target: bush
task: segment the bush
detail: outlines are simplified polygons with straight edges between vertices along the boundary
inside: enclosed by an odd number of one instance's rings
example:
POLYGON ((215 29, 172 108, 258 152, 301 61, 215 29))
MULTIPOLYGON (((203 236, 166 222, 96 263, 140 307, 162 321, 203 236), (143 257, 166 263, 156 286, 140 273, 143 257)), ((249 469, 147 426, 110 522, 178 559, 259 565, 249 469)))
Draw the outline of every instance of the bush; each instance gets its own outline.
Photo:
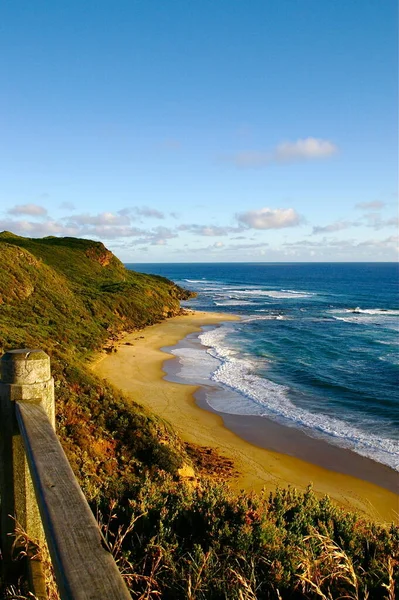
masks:
POLYGON ((310 488, 303 494, 292 489, 278 491, 271 495, 235 494, 229 488, 203 480, 196 488, 177 483, 167 475, 149 479, 139 486, 130 488, 121 504, 111 507, 116 518, 109 523, 108 536, 115 537, 122 523, 127 532, 121 547, 125 568, 130 577, 134 597, 190 598, 216 600, 235 598, 261 599, 278 598, 391 598, 395 584, 394 568, 399 555, 398 528, 393 526, 389 529, 370 523, 334 505, 328 498, 318 499, 310 488))

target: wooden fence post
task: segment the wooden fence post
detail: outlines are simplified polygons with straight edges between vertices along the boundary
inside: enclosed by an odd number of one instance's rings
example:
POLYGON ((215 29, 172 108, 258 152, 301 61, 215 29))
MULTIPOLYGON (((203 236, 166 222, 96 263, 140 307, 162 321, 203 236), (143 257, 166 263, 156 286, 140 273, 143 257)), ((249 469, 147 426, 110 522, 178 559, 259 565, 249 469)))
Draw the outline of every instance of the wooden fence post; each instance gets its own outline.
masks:
POLYGON ((55 426, 54 381, 51 376, 49 356, 45 352, 35 349, 21 349, 8 352, 2 357, 1 364, 0 399, 0 483, 1 505, 1 538, 5 572, 12 572, 11 551, 15 526, 14 517, 29 537, 42 543, 45 539, 42 523, 24 450, 15 417, 15 401, 38 404, 43 407, 54 429, 55 426))

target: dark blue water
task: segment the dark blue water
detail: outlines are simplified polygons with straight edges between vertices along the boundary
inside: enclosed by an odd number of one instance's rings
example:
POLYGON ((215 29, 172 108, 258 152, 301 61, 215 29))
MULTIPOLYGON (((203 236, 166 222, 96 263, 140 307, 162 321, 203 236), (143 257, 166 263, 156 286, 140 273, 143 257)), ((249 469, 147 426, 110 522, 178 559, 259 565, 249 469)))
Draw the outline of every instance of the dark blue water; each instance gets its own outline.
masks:
POLYGON ((199 338, 203 346, 200 352, 192 348, 180 349, 176 354, 190 374, 190 382, 197 377, 200 383, 206 375, 232 393, 215 402, 214 408, 226 412, 263 415, 358 452, 399 470, 399 399, 398 395, 399 363, 399 266, 392 263, 264 264, 250 263, 208 264, 136 264, 127 266, 138 271, 162 275, 198 293, 198 297, 184 304, 194 309, 236 314, 241 316, 241 322, 229 322, 219 328, 207 328, 199 338))

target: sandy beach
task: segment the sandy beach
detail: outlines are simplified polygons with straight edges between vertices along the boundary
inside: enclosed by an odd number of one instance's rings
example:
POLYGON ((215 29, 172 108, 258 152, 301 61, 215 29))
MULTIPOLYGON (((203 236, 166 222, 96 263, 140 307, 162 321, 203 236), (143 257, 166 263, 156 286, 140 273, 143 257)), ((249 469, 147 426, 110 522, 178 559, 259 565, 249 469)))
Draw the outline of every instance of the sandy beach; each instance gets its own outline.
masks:
POLYGON ((197 312, 172 318, 138 332, 130 333, 117 343, 117 353, 101 355, 93 365, 93 370, 132 398, 171 423, 183 440, 217 449, 224 456, 232 460, 239 475, 230 482, 233 488, 258 491, 263 488, 269 490, 290 485, 303 490, 311 482, 317 494, 327 494, 340 504, 354 508, 379 521, 398 521, 399 505, 399 475, 392 469, 351 452, 311 438, 296 430, 282 426, 261 417, 243 417, 235 415, 221 415, 207 409, 199 387, 164 380, 164 362, 175 358, 160 349, 176 344, 188 334, 198 331, 205 325, 216 325, 220 322, 235 319, 224 314, 197 312))

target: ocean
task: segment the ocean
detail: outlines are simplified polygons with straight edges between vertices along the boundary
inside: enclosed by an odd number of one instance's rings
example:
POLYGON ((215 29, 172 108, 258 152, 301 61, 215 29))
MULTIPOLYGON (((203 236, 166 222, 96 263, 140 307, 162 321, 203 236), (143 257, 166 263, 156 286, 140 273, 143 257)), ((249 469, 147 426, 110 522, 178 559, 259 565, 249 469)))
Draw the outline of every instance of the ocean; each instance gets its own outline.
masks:
POLYGON ((348 449, 399 471, 399 395, 398 390, 399 368, 399 265, 394 263, 197 263, 193 264, 126 264, 128 269, 161 275, 198 294, 197 298, 181 303, 191 309, 239 315, 240 321, 226 322, 218 327, 205 326, 200 334, 192 334, 169 351, 175 355, 179 365, 174 374, 178 381, 203 385, 207 404, 219 412, 238 415, 255 415, 274 420, 283 425, 298 428, 308 435, 348 449))

